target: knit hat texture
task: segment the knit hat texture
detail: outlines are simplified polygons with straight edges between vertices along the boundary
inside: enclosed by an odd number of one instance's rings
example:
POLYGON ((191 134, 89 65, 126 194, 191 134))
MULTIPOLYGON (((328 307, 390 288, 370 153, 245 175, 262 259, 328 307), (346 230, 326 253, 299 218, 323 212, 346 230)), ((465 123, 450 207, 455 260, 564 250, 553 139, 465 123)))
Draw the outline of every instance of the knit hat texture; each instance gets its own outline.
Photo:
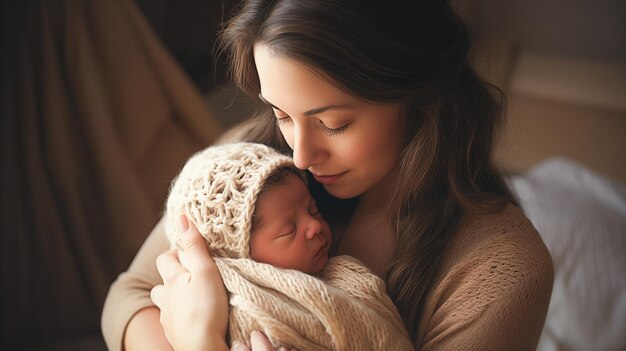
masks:
POLYGON ((184 213, 191 223, 195 224, 199 231, 205 238, 212 254, 220 257, 239 258, 249 258, 249 247, 251 223, 257 197, 267 178, 277 170, 284 167, 295 168, 291 158, 263 144, 242 142, 209 147, 192 155, 172 184, 166 206, 166 233, 171 243, 177 247, 180 234, 177 225, 178 217, 184 213))

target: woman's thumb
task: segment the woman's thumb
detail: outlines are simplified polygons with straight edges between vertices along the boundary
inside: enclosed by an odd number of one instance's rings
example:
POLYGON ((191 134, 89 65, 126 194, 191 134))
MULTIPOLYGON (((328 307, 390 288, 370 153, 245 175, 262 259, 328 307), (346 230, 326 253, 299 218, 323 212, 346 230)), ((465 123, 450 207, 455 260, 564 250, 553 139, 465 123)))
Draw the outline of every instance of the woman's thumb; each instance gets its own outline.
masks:
POLYGON ((211 259, 204 239, 193 224, 188 221, 187 217, 184 214, 179 216, 178 221, 178 227, 180 234, 179 241, 179 245, 184 254, 184 261, 180 261, 189 271, 199 268, 207 267, 207 264, 211 264, 211 259))

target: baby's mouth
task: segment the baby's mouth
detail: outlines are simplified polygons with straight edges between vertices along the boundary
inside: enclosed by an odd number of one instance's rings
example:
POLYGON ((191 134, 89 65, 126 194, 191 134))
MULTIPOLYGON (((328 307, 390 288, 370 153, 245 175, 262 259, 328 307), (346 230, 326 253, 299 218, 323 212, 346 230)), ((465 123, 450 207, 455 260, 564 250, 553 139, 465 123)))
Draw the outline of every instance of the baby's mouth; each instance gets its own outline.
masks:
POLYGON ((329 242, 328 241, 324 241, 324 242, 320 248, 316 253, 314 257, 318 258, 317 257, 322 255, 326 252, 329 246, 329 242))

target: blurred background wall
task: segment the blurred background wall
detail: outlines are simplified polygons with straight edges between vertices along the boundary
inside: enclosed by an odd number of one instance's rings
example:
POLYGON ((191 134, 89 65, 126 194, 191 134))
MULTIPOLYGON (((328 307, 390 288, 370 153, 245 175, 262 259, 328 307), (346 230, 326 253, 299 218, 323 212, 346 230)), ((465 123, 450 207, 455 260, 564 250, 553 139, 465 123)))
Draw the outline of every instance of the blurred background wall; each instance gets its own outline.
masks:
POLYGON ((475 35, 474 58, 479 71, 504 89, 509 99, 508 123, 495 157, 506 171, 518 173, 551 156, 567 156, 611 178, 626 183, 626 2, 618 0, 587 1, 535 0, 520 1, 468 0, 455 2, 465 15, 475 35))

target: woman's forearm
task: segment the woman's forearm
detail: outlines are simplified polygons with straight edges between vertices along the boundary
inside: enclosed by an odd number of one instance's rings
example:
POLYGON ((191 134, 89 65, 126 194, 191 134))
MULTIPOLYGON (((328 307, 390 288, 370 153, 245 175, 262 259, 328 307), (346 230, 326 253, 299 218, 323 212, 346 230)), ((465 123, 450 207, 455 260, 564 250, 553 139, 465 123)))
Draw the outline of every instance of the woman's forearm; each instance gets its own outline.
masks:
POLYGON ((208 342, 207 345, 211 345, 211 347, 208 347, 204 350, 211 351, 229 351, 230 349, 227 344, 224 338, 218 335, 215 335, 214 337, 209 340, 212 340, 208 342))
POLYGON ((124 349, 128 351, 139 350, 173 350, 166 338, 159 319, 160 313, 159 309, 155 307, 148 307, 137 312, 130 321, 124 335, 124 349))
MULTIPOLYGON (((108 292, 102 311, 102 333, 107 344, 108 349, 114 351, 121 351, 124 347, 125 334, 129 329, 130 320, 138 316, 144 316, 140 312, 149 307, 154 307, 150 298, 150 289, 156 285, 162 282, 155 265, 156 257, 169 249, 169 242, 164 232, 163 221, 160 221, 153 230, 141 247, 127 271, 122 273, 112 284, 108 292)), ((160 324, 157 313, 156 323, 160 324)))

